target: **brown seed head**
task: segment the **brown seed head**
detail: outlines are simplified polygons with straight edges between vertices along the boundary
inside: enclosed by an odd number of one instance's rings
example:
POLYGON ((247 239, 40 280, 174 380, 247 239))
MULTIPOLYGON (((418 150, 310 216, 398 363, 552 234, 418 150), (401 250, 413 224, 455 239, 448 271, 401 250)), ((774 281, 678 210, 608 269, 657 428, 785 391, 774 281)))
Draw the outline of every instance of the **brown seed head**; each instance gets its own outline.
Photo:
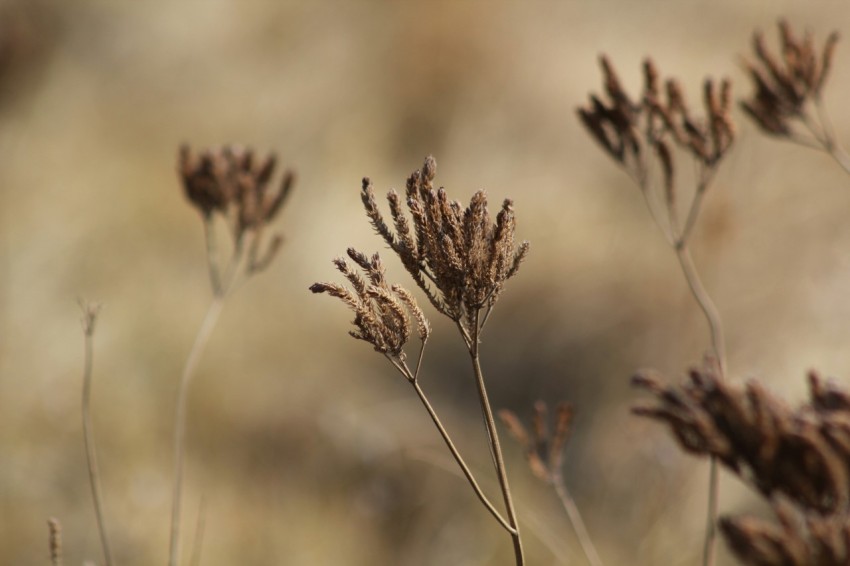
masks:
POLYGON ((490 219, 485 191, 476 192, 467 208, 449 199, 443 187, 435 190, 433 183, 436 173, 436 161, 430 156, 425 159, 422 169, 409 175, 406 185, 406 203, 410 218, 409 222, 403 211, 398 194, 391 190, 388 196, 395 232, 389 228, 376 204, 371 183, 364 180, 362 198, 368 216, 375 230, 401 259, 404 266, 435 307, 442 313, 459 322, 470 323, 476 311, 494 302, 500 293, 506 280, 515 274, 528 249, 527 243, 516 246, 514 242, 515 220, 511 201, 506 200, 494 226, 490 219))
POLYGON ((356 329, 349 334, 355 338, 368 342, 379 352, 398 359, 404 359, 403 349, 410 337, 412 326, 410 314, 415 322, 417 332, 421 340, 427 340, 430 333, 430 326, 410 293, 398 285, 388 286, 385 277, 385 271, 379 256, 375 254, 370 258, 350 247, 346 253, 359 267, 364 273, 365 277, 359 273, 343 258, 338 258, 333 261, 335 266, 349 282, 354 289, 331 283, 315 283, 309 289, 314 293, 325 293, 342 300, 356 314, 353 323, 356 329))
POLYGON ((819 98, 830 70, 838 33, 833 33, 828 37, 819 57, 812 35, 807 33, 802 39, 796 36, 787 21, 781 20, 778 25, 779 29, 781 57, 776 57, 767 46, 761 32, 755 32, 753 38, 754 60, 748 62, 746 66, 754 86, 754 92, 749 99, 741 101, 741 106, 763 131, 769 134, 784 137, 792 134, 792 121, 804 119, 806 104, 819 98))
POLYGON ((684 450, 697 454, 714 456, 729 469, 747 479, 766 497, 781 493, 803 507, 819 513, 849 512, 850 498, 850 396, 833 385, 826 386, 814 375, 810 376, 811 402, 797 409, 791 409, 754 380, 741 387, 720 380, 713 369, 695 369, 690 372, 689 381, 682 385, 663 385, 658 379, 642 376, 633 380, 634 384, 652 393, 656 403, 634 407, 633 413, 666 423, 684 450))
POLYGON ((235 241, 240 240, 247 231, 259 232, 274 219, 294 184, 294 173, 285 170, 279 189, 273 193, 267 191, 275 170, 276 160, 274 154, 258 159, 252 150, 234 146, 224 146, 195 153, 186 145, 182 145, 179 152, 179 172, 187 199, 207 218, 216 213, 227 216, 234 207, 231 230, 235 241))

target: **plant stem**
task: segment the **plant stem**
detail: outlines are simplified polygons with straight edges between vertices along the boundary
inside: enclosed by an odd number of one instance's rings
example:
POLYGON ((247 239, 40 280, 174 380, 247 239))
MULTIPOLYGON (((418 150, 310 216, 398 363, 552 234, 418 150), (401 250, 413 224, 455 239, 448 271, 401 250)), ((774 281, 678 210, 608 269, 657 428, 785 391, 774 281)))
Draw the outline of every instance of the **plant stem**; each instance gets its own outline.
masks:
POLYGON ((84 323, 85 351, 82 402, 82 411, 83 429, 89 476, 98 528, 106 566, 112 566, 113 562, 110 546, 105 525, 99 470, 97 462, 96 448, 90 409, 90 404, 93 358, 94 312, 84 305, 84 323))
POLYGON ((593 566, 602 566, 602 562, 587 530, 579 510, 567 489, 560 471, 556 471, 552 477, 552 484, 568 516, 584 553, 589 563, 593 566))
POLYGON ((206 248, 206 255, 211 284, 214 294, 217 295, 221 293, 221 277, 218 265, 217 248, 215 234, 215 225, 212 217, 209 216, 204 219, 204 225, 206 248))
POLYGON ((516 534, 516 529, 506 521, 485 495, 444 427, 417 380, 410 381, 416 392, 457 463, 479 499, 482 503, 500 524, 512 535, 516 534))
POLYGON ((174 470, 170 540, 169 566, 175 566, 179 563, 180 547, 180 525, 183 467, 185 452, 186 415, 189 386, 193 377, 201 355, 207 344, 224 305, 225 294, 215 294, 209 306, 186 361, 181 375, 178 394, 174 434, 174 470))
POLYGON ((703 553, 703 562, 704 566, 709 566, 713 565, 715 560, 717 531, 716 526, 718 510, 719 490, 719 469, 717 458, 712 456, 710 463, 709 494, 708 499, 706 532, 703 553))
POLYGON ((486 390, 484 379, 480 364, 479 347, 479 334, 480 330, 479 321, 480 311, 476 309, 471 326, 470 346, 469 351, 475 377, 479 398, 490 443, 491 453, 506 507, 509 525, 515 530, 511 534, 517 566, 525 565, 522 543, 516 514, 508 481, 506 470, 493 414, 486 390))
POLYGON ((850 157, 838 141, 835 135, 830 118, 821 99, 818 96, 815 100, 815 105, 823 135, 823 142, 824 148, 847 173, 850 173, 850 157))
MULTIPOLYGON (((675 238, 673 247, 692 295, 702 311, 709 327, 712 351, 718 365, 721 379, 725 379, 726 365, 725 338, 721 318, 715 305, 705 289, 690 253, 689 240, 700 212, 703 199, 714 172, 712 169, 704 169, 701 173, 688 213, 684 227, 680 228, 676 208, 671 206, 669 211, 670 219, 675 238)), ((711 457, 710 465, 706 530, 703 553, 703 566, 712 566, 715 560, 716 540, 716 527, 719 493, 719 472, 716 457, 711 457)))
POLYGON ((196 527, 190 561, 190 566, 200 566, 201 554, 206 522, 206 499, 202 495, 200 503, 196 527))
MULTIPOLYGON (((721 319, 716 307, 704 287, 702 283, 689 251, 687 240, 680 239, 675 249, 681 267, 693 296, 703 311, 710 330, 712 349, 718 365, 721 379, 725 379, 726 372, 725 341, 721 319)), ((719 492, 719 472, 716 457, 711 457, 710 470, 706 533, 703 556, 703 566, 711 566, 714 562, 715 554, 716 526, 719 492)))
POLYGON ((725 339, 721 319, 717 309, 704 287, 692 259, 687 242, 681 242, 676 247, 675 251, 681 267, 693 296, 702 311, 709 326, 712 350, 720 368, 721 377, 725 377, 726 370, 725 351, 725 339))

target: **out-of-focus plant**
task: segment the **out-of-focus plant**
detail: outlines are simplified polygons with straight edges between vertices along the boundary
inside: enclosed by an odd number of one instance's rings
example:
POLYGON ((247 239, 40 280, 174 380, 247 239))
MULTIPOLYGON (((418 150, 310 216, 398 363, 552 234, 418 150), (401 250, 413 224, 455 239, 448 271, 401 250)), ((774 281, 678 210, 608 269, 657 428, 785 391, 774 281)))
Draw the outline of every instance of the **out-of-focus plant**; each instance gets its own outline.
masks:
MULTIPOLYGON (((679 83, 672 78, 661 83, 656 65, 648 58, 644 63, 644 87, 639 99, 629 96, 607 56, 601 56, 606 102, 596 95, 591 95, 589 106, 578 109, 578 116, 588 132, 636 183, 656 224, 676 256, 691 293, 703 313, 709 328, 712 354, 717 361, 721 377, 726 371, 725 341, 722 320, 715 305, 703 284, 690 252, 690 239, 699 216, 704 198, 722 160, 727 154, 735 138, 735 129, 731 114, 731 83, 725 79, 718 85, 710 79, 705 80, 703 92, 704 117, 697 117, 691 112, 679 83), (677 165, 679 159, 691 161, 696 171, 696 186, 683 194, 677 165)), ((717 463, 712 460, 709 484, 708 515, 703 560, 705 566, 713 564, 718 491, 717 463)))

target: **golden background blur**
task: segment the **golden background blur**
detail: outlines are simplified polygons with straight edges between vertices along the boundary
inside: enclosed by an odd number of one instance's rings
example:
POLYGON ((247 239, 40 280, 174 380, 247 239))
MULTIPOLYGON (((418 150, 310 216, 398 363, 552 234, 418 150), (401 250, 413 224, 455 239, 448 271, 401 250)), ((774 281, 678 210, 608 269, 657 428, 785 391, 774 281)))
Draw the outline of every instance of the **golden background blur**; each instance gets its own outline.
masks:
MULTIPOLYGON (((80 412, 83 345, 76 297, 104 303, 95 338, 94 413, 108 524, 118 564, 165 564, 168 544, 173 415, 179 372, 210 297, 201 221, 184 199, 175 171, 177 147, 236 143, 275 153, 299 174, 293 194, 276 224, 287 240, 274 264, 230 299, 204 356, 191 394, 184 547, 190 547, 200 498, 207 500, 202 564, 512 564, 509 539, 484 511, 450 461, 431 423, 406 384, 369 346, 346 337, 350 316, 338 302, 308 294, 310 283, 339 279, 329 261, 351 245, 370 253, 384 248, 367 223, 359 198, 360 178, 371 176, 379 194, 398 186, 429 152, 438 160, 437 182, 461 202, 486 187, 493 207, 508 195, 515 200, 519 237, 532 241, 531 255, 507 288, 488 326, 482 353, 494 404, 527 416, 534 399, 569 400, 579 411, 565 466, 567 481, 607 564, 696 564, 702 548, 707 464, 681 455, 661 427, 630 417, 629 375, 638 367, 655 367, 676 378, 707 349, 707 331, 670 252, 647 215, 640 194, 580 127, 574 112, 601 83, 596 55, 607 52, 632 93, 639 88, 641 60, 651 54, 664 75, 678 76, 694 100, 705 75, 732 77, 737 97, 750 93, 740 63, 756 27, 776 45, 775 21, 781 16, 822 39, 850 21, 850 4, 841 1, 523 2, 137 2, 9 0, 0 3, 0 554, 0 564, 46 565, 48 516, 63 523, 66 565, 101 558, 84 459, 80 412)), ((695 258, 726 322, 730 369, 736 378, 757 377, 790 399, 801 399, 807 368, 849 377, 850 181, 826 155, 765 138, 736 110, 740 135, 711 190, 694 241, 695 258)), ((486 488, 496 493, 467 358, 451 326, 426 309, 436 329, 425 360, 423 383, 486 488)), ((551 492, 533 479, 514 444, 504 441, 531 564, 583 563, 568 523, 551 492)), ((850 115, 841 105, 850 93, 850 43, 840 42, 825 98, 840 139, 850 144, 850 115)), ((724 476, 721 510, 736 513, 755 504, 736 479, 724 476)), ((412 287, 396 260, 386 255, 392 278, 412 287)))

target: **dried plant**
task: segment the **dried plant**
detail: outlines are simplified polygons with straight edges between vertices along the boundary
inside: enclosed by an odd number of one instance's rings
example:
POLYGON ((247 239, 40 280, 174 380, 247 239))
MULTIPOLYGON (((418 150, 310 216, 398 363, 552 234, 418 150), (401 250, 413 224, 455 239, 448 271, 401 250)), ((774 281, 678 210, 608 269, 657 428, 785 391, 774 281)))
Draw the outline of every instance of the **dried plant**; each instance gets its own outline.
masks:
POLYGON ((51 566, 62 566, 63 561, 62 542, 62 528, 58 519, 54 518, 50 518, 48 521, 49 538, 48 542, 51 562, 51 566))
POLYGON ((333 262, 351 285, 351 289, 332 283, 316 283, 309 288, 315 293, 326 293, 340 299, 355 312, 353 337, 369 343, 389 360, 414 388, 453 456, 481 502, 511 536, 517 565, 525 564, 522 542, 499 439, 480 364, 480 336, 506 281, 516 273, 529 248, 528 242, 514 243, 515 221, 512 201, 506 198, 494 224, 489 214, 485 191, 477 191, 466 209, 458 202, 449 200, 444 188, 434 189, 436 162, 433 157, 427 157, 421 170, 415 171, 407 180, 405 202, 411 218, 405 214, 399 194, 392 189, 387 196, 395 232, 389 227, 378 207, 370 179, 364 178, 362 185, 362 200, 372 226, 394 252, 437 311, 454 321, 469 352, 494 466, 497 474, 507 513, 506 519, 487 499, 442 424, 419 384, 419 374, 430 327, 410 293, 397 285, 388 286, 384 278, 384 271, 377 253, 371 259, 350 248, 347 255, 365 272, 365 278, 340 258, 333 262), (404 348, 410 337, 414 323, 422 344, 414 371, 408 366, 404 348))
POLYGON ((487 206, 486 192, 480 190, 474 194, 469 205, 464 209, 458 201, 449 201, 444 188, 434 189, 433 182, 436 172, 436 160, 428 156, 421 170, 416 171, 407 179, 405 201, 413 222, 404 215, 400 197, 394 189, 387 194, 395 233, 387 225, 377 205, 371 181, 367 178, 363 179, 362 199, 372 225, 401 260, 404 266, 437 310, 457 323, 468 345, 472 334, 480 330, 497 300, 505 282, 516 273, 529 248, 528 241, 516 246, 514 238, 515 220, 512 200, 505 200, 493 224, 487 206), (479 314, 483 308, 487 312, 479 322, 479 314))
POLYGON ((720 529, 733 552, 745 564, 753 566, 846 566, 850 561, 850 517, 845 513, 823 516, 813 512, 805 512, 779 497, 773 504, 773 509, 779 521, 779 525, 754 517, 721 517, 719 524, 720 529))
POLYGON ((100 540, 106 566, 111 566, 113 562, 110 543, 106 528, 106 521, 103 506, 103 499, 91 412, 91 387, 93 368, 93 339, 97 318, 101 308, 101 304, 80 300, 79 304, 82 311, 81 325, 83 329, 85 350, 82 395, 82 421, 84 441, 86 453, 89 479, 100 540))
MULTIPOLYGON (((679 83, 674 78, 663 81, 663 94, 658 70, 652 60, 646 59, 643 66, 644 87, 640 98, 631 97, 625 90, 607 56, 600 57, 607 103, 596 95, 590 95, 590 105, 577 111, 579 118, 589 133, 618 164, 623 167, 638 186, 656 224, 675 253, 692 295, 702 311, 709 328, 712 352, 718 362, 721 375, 725 373, 725 338, 719 312, 705 289, 690 253, 689 241, 700 212, 705 194, 723 158, 728 152, 735 138, 735 128, 731 115, 731 83, 725 79, 718 85, 709 78, 704 83, 703 92, 704 118, 695 117, 691 112, 679 83), (676 162, 681 158, 688 159, 696 166, 696 183, 683 208, 676 162), (687 211, 684 223, 680 220, 682 211, 687 211)), ((710 477, 708 510, 703 565, 713 564, 718 491, 717 464, 712 460, 710 477)))
POLYGON ((186 410, 189 387, 199 360, 223 308, 226 297, 235 289, 237 283, 265 269, 274 258, 282 242, 282 237, 275 233, 262 251, 264 233, 279 212, 294 183, 294 174, 288 170, 284 172, 277 192, 268 192, 277 161, 274 155, 259 159, 252 150, 229 146, 204 151, 196 154, 185 144, 179 151, 178 170, 187 199, 201 214, 204 224, 208 266, 213 298, 199 329, 182 371, 179 386, 174 429, 174 472, 170 537, 169 566, 176 566, 179 562, 183 462, 185 455, 186 410), (233 241, 228 260, 223 263, 215 232, 214 220, 219 216, 228 226, 233 241))
POLYGON ((837 32, 830 34, 822 47, 818 49, 811 34, 807 33, 801 38, 795 35, 787 21, 781 19, 778 24, 780 40, 780 57, 769 51, 761 32, 755 32, 753 38, 753 49, 755 58, 745 61, 746 69, 753 83, 754 91, 750 98, 741 101, 741 107, 764 133, 828 153, 850 174, 850 157, 836 138, 823 102, 822 93, 832 67, 832 61, 839 36, 837 32))
POLYGON ((770 393, 756 380, 743 385, 733 385, 718 378, 715 368, 707 367, 690 371, 689 381, 682 385, 664 385, 658 376, 646 373, 635 376, 634 384, 652 394, 656 404, 635 407, 634 413, 666 423, 684 451, 700 455, 711 455, 773 502, 782 528, 751 518, 724 518, 719 524, 730 546, 746 564, 846 564, 850 556, 850 448, 850 394, 832 381, 824 381, 815 373, 809 374, 810 402, 794 410, 770 393))
POLYGON ((562 470, 564 448, 570 434, 573 415, 573 408, 568 404, 563 402, 558 404, 556 411, 554 433, 550 433, 548 422, 548 410, 544 401, 538 401, 534 406, 530 434, 516 414, 509 410, 500 410, 499 416, 511 434, 523 449, 530 468, 534 475, 554 488, 567 514, 588 562, 594 566, 598 566, 602 564, 597 551, 587 530, 579 510, 564 481, 562 470))
POLYGON ((247 275, 260 271, 270 264, 280 247, 283 238, 278 234, 274 234, 262 254, 260 250, 264 229, 274 220, 294 183, 294 173, 287 169, 283 175, 277 192, 269 193, 268 188, 274 173, 276 159, 273 154, 259 160, 251 150, 232 146, 225 146, 195 154, 185 144, 179 151, 179 171, 187 199, 202 215, 206 232, 210 276, 215 295, 226 293, 242 258, 246 239, 250 240, 245 271, 247 275), (221 272, 213 222, 217 214, 227 222, 233 241, 233 251, 223 281, 221 272))

